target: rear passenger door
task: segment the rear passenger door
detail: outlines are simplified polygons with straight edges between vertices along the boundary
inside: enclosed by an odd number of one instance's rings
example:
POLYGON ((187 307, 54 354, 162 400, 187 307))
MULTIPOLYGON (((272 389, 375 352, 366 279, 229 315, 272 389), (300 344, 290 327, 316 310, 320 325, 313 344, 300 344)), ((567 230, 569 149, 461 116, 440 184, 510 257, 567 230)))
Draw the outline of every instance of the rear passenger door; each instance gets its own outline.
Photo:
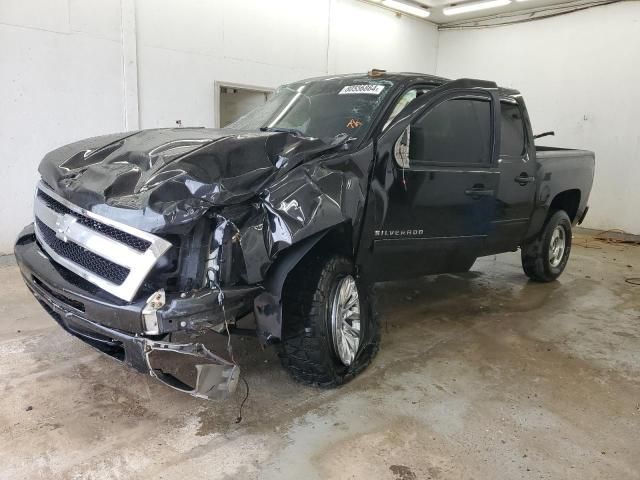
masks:
POLYGON ((492 95, 478 91, 468 92, 452 92, 439 98, 421 114, 412 120, 399 142, 408 147, 408 156, 404 161, 398 158, 400 148, 397 141, 390 150, 388 139, 380 142, 379 161, 387 163, 384 174, 388 194, 374 233, 374 254, 378 280, 449 271, 453 271, 481 252, 495 215, 495 197, 500 175, 494 162, 494 131, 496 106, 492 95))
POLYGON ((531 143, 528 139, 529 133, 526 127, 523 107, 514 99, 502 99, 500 103, 500 146, 498 163, 501 175, 497 193, 496 214, 487 244, 487 253, 497 253, 516 249, 519 245, 526 232, 534 204, 535 190, 535 160, 533 154, 528 150, 531 143))

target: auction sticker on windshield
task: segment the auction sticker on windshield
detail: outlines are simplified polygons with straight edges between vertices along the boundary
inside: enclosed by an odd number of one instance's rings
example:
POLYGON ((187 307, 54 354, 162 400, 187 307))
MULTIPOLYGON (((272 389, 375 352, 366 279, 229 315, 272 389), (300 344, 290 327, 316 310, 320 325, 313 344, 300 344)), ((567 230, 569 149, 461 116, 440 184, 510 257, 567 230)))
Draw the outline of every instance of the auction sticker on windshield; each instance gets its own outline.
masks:
POLYGON ((338 94, 340 95, 349 94, 368 94, 377 95, 381 93, 385 87, 384 85, 379 85, 363 84, 361 85, 356 85, 346 86, 342 88, 338 94))

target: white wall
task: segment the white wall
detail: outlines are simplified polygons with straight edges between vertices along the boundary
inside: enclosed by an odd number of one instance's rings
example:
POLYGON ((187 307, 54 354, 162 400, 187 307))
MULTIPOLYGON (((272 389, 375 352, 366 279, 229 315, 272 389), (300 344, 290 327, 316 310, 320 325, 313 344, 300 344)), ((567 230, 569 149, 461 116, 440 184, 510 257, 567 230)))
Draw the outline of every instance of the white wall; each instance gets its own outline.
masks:
POLYGON ((350 0, 337 0, 332 3, 331 11, 329 61, 329 73, 344 73, 368 71, 375 67, 392 71, 405 71, 427 73, 434 73, 438 44, 438 31, 432 24, 407 16, 399 17, 389 10, 373 7, 363 8, 361 2, 350 0))
POLYGON ((273 3, 260 0, 229 1, 201 0, 137 0, 139 83, 141 123, 142 128, 175 125, 175 120, 180 119, 183 125, 214 126, 214 80, 268 87, 275 87, 288 81, 326 73, 328 21, 328 2, 311 0, 281 0, 273 3))
POLYGON ((474 77, 495 80, 501 85, 517 88, 524 94, 535 132, 555 130, 556 136, 539 140, 543 144, 589 149, 596 152, 596 176, 590 203, 591 207, 584 226, 601 229, 618 228, 640 235, 640 123, 637 118, 640 102, 640 2, 623 2, 550 19, 512 26, 469 30, 440 31, 437 74, 448 77, 474 77))
POLYGON ((31 221, 32 198, 38 177, 37 166, 44 153, 58 146, 78 139, 103 133, 123 130, 122 57, 120 38, 120 0, 42 0, 38 1, 0 0, 0 129, 0 160, 2 167, 0 178, 0 253, 12 252, 12 243, 21 228, 31 221))
POLYGON ((431 74, 435 70, 437 31, 433 24, 405 17, 399 17, 388 11, 354 0, 244 0, 240 1, 208 0, 137 0, 139 88, 142 128, 173 126, 178 118, 185 125, 214 126, 214 80, 271 88, 299 79, 333 73, 367 71, 374 67, 392 70, 421 70, 431 74))
POLYGON ((438 32, 432 24, 404 17, 355 0, 121 0, 0 0, 0 118, 0 157, 3 167, 0 192, 0 254, 11 252, 17 232, 31 220, 32 199, 40 159, 48 150, 81 138, 133 128, 172 127, 178 119, 185 125, 214 126, 214 81, 272 87, 291 81, 331 73, 366 71, 373 67, 434 73, 438 32), (136 12, 134 21, 125 13, 136 12))

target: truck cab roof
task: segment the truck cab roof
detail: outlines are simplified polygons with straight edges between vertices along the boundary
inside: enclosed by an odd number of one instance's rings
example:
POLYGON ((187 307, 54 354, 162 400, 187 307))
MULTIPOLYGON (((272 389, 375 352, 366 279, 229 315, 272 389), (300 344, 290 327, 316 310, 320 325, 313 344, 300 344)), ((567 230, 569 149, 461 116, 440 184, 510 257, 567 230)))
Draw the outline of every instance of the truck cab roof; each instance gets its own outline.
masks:
MULTIPOLYGON (((301 84, 318 81, 342 79, 348 79, 354 81, 363 80, 361 81, 383 80, 387 80, 392 82, 396 85, 396 89, 401 89, 414 84, 432 84, 435 86, 441 86, 457 80, 439 76, 416 72, 395 72, 377 71, 373 75, 369 72, 330 75, 314 77, 293 83, 296 84, 301 84)), ((502 97, 511 97, 520 95, 519 91, 514 89, 497 86, 499 92, 502 97)))

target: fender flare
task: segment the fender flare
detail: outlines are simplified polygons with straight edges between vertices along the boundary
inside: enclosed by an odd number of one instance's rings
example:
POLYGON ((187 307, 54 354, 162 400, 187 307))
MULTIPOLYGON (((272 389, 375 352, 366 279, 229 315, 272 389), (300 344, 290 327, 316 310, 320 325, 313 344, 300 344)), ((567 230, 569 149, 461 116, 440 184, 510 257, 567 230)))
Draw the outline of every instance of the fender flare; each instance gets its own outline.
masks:
POLYGON ((264 291, 254 299, 254 313, 256 324, 256 331, 258 339, 263 346, 279 342, 281 338, 282 326, 282 311, 281 296, 284 283, 289 273, 300 261, 331 229, 327 229, 309 237, 283 251, 276 261, 270 268, 263 282, 264 291))

